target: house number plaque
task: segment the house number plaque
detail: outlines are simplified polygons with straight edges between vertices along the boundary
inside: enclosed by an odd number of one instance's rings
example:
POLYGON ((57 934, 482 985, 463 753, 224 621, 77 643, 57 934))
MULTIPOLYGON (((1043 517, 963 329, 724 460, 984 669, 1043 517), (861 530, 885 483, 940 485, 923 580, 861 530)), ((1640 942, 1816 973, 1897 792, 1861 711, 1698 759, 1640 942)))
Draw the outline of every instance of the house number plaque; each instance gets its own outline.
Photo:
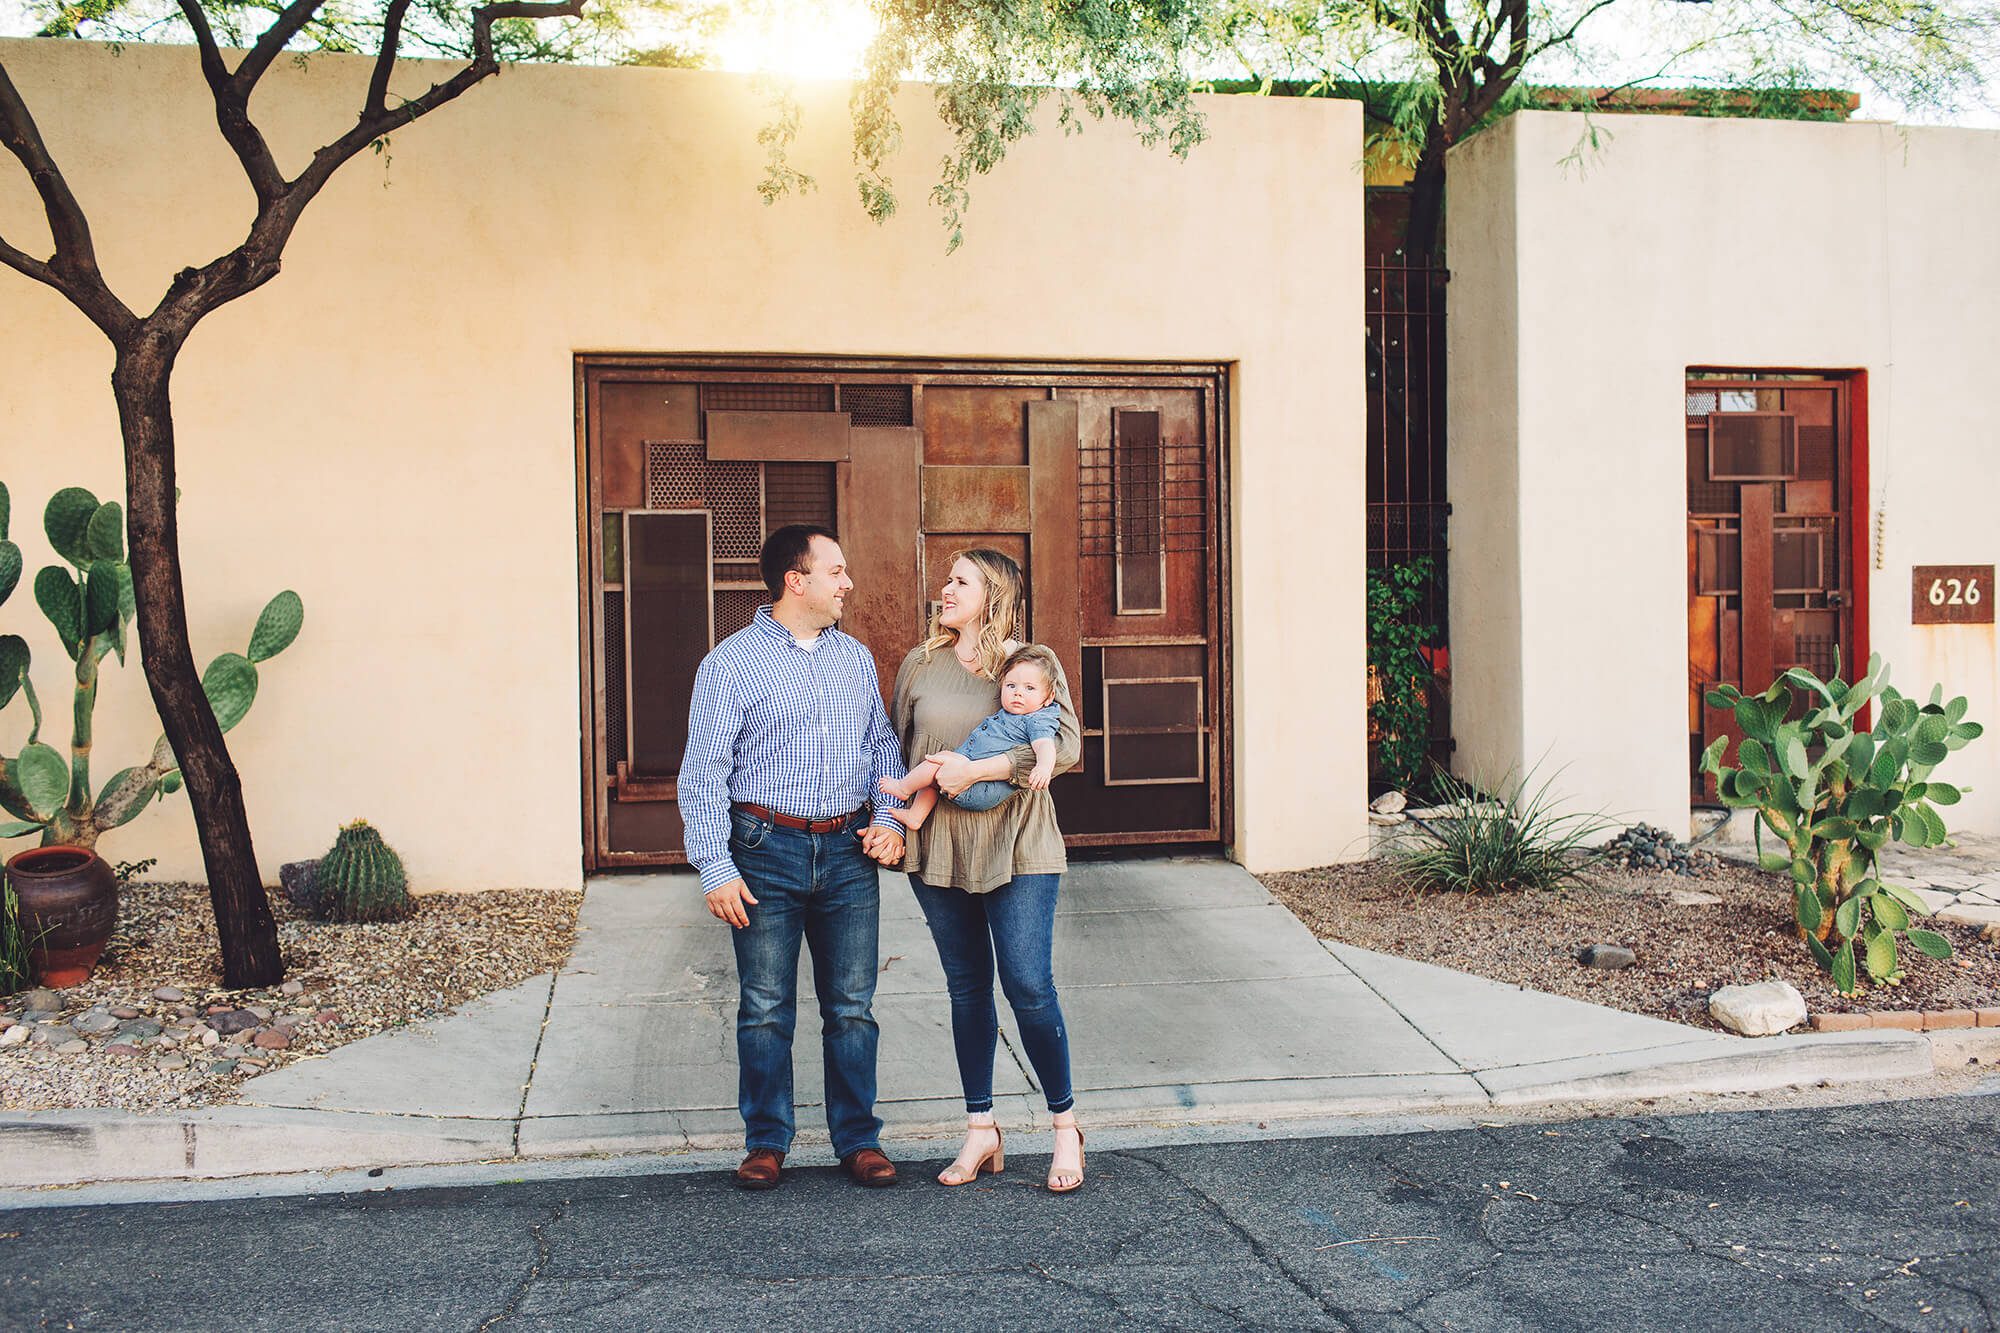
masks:
POLYGON ((1915 566, 1913 582, 1912 615, 1914 624, 1994 624, 1994 564, 1978 565, 1915 566))

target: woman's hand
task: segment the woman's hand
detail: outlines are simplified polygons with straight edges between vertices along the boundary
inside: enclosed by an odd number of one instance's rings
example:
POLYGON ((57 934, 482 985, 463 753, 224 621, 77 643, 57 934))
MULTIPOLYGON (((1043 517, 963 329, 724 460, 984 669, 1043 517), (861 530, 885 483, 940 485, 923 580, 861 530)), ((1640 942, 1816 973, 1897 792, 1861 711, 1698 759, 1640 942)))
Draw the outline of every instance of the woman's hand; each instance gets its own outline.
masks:
POLYGON ((1013 771, 1011 760, 1004 754, 987 760, 971 761, 955 752, 945 751, 926 755, 926 759, 939 765, 935 784, 942 793, 950 797, 956 797, 978 781, 1007 779, 1013 771))

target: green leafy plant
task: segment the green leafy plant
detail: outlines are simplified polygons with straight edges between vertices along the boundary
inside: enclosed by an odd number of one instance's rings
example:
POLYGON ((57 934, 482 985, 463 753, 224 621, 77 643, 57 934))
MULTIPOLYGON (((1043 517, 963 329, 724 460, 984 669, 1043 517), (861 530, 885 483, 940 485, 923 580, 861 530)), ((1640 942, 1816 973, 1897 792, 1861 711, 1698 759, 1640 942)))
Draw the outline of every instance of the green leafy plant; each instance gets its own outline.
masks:
POLYGON ((1939 685, 1922 706, 1888 686, 1889 667, 1875 654, 1859 682, 1822 681, 1803 667, 1786 671, 1760 695, 1745 695, 1727 684, 1707 694, 1709 706, 1730 709, 1744 736, 1737 748, 1737 767, 1722 764, 1730 738, 1718 737, 1701 756, 1701 771, 1715 775, 1720 799, 1729 806, 1757 811, 1755 830, 1760 861, 1766 869, 1790 872, 1799 934, 1843 996, 1858 991, 1858 968, 1878 983, 1897 984, 1902 978, 1899 935, 1924 955, 1943 960, 1953 951, 1943 935, 1909 925, 1928 910, 1915 892, 1880 879, 1878 855, 1892 838, 1914 847, 1939 846, 1948 836, 1937 807, 1957 804, 1962 791, 1930 777, 1937 765, 1983 732, 1979 724, 1965 721, 1966 697, 1945 702, 1939 685), (1766 828, 1786 844, 1787 855, 1764 854, 1762 837, 1766 828), (1871 728, 1860 717, 1871 701, 1880 703, 1871 728))
POLYGON ((1438 768, 1431 779, 1443 798, 1440 804, 1455 811, 1451 818, 1411 820, 1418 833, 1401 838, 1391 847, 1390 856, 1398 876, 1420 890, 1471 893, 1564 889, 1578 882, 1605 854, 1590 841, 1618 823, 1595 813, 1564 813, 1549 781, 1532 785, 1533 772, 1517 779, 1510 773, 1493 799, 1484 798, 1475 787, 1438 768))
POLYGON ((120 887, 128 885, 140 876, 150 872, 157 864, 157 858, 150 857, 132 861, 119 861, 114 866, 114 875, 120 887))
POLYGON ((1367 572, 1367 650, 1375 685, 1368 712, 1377 735, 1376 760, 1384 778, 1399 789, 1410 789, 1425 770, 1430 744, 1429 688, 1433 671, 1424 651, 1436 639, 1437 627, 1423 622, 1418 614, 1433 579, 1434 565, 1429 556, 1367 572))
MULTIPOLYGON (((124 518, 118 502, 101 502, 87 489, 72 486, 52 495, 44 512, 44 529, 53 548, 68 564, 42 567, 33 581, 34 598, 74 666, 75 685, 69 757, 39 739, 44 715, 30 676, 31 653, 23 636, 0 634, 0 708, 21 694, 33 720, 26 743, 16 757, 0 756, 0 806, 13 820, 0 822, 0 841, 40 832, 44 845, 60 843, 92 848, 101 834, 133 820, 152 800, 170 795, 183 785, 177 761, 165 736, 158 740, 147 764, 119 770, 93 792, 90 768, 94 743, 93 720, 101 662, 112 653, 124 663, 135 609, 133 581, 124 546, 124 518)), ((258 690, 257 665, 290 645, 302 626, 303 606, 297 594, 287 590, 274 597, 261 613, 245 654, 224 653, 210 662, 201 682, 222 731, 228 731, 246 714, 258 690)), ((5 602, 19 582, 24 564, 19 546, 7 539, 11 509, 8 489, 0 483, 0 604, 5 602)))
POLYGON ((322 914, 331 920, 353 922, 397 920, 408 916, 413 909, 401 860, 366 819, 344 825, 331 849, 319 862, 315 872, 314 893, 322 914))

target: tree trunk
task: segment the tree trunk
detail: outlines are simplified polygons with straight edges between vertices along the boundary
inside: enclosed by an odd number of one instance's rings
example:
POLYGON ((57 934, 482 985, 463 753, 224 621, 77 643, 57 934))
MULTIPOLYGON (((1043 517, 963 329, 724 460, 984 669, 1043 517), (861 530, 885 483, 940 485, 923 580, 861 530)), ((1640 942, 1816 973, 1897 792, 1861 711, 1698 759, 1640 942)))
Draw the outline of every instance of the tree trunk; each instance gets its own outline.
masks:
POLYGON ((1442 225, 1446 186, 1445 153, 1448 146, 1441 128, 1434 125, 1429 131, 1412 179, 1408 228, 1405 245, 1408 262, 1417 265, 1428 265, 1442 262, 1442 225))
POLYGON ((274 918, 258 871, 239 780, 199 678, 190 649, 177 533, 174 438, 168 386, 181 339, 148 327, 119 352, 111 382, 120 414, 126 464, 129 561, 133 577, 141 654, 153 701, 180 767, 193 808, 218 929, 225 988, 275 986, 284 974, 274 918))

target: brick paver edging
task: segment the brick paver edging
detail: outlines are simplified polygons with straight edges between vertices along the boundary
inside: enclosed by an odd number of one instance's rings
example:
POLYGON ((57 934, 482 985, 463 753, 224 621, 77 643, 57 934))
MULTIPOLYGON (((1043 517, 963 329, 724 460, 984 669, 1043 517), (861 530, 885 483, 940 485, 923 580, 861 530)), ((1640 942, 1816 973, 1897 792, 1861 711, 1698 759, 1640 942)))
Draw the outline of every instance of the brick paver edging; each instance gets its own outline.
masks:
POLYGON ((1909 1031, 1928 1031, 1979 1028, 2000 1028, 2000 1007, 1976 1009, 1955 1009, 1935 1011, 1892 1011, 1849 1013, 1826 1013, 1813 1015, 1812 1026, 1815 1031, 1836 1032, 1870 1029, 1887 1029, 1909 1031))

